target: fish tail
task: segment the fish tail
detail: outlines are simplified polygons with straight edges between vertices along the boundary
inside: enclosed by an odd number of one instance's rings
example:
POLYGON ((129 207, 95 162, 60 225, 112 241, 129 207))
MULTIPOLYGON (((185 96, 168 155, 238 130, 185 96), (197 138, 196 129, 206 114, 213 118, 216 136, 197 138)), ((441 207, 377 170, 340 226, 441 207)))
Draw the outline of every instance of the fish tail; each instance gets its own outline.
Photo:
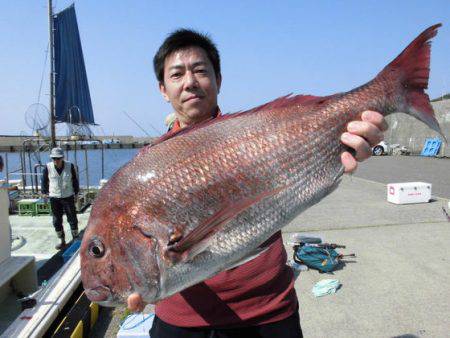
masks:
POLYGON ((375 79, 387 84, 393 86, 395 95, 391 98, 389 112, 399 111, 413 116, 440 134, 445 139, 437 120, 436 120, 433 109, 430 103, 428 95, 423 91, 428 88, 428 84, 430 69, 430 63, 431 39, 437 34, 437 30, 442 24, 437 24, 428 28, 424 31, 406 47, 404 51, 380 72, 375 79))

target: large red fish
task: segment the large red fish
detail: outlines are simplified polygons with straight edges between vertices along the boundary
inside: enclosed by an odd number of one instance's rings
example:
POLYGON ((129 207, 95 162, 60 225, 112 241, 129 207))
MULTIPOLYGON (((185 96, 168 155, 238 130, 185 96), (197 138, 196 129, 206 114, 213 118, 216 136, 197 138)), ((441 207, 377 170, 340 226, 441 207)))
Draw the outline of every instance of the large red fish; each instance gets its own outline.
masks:
POLYGON ((348 122, 357 119, 360 112, 367 110, 379 111, 386 115, 396 112, 403 112, 414 116, 436 131, 441 132, 425 91, 428 85, 430 52, 430 39, 436 35, 439 24, 424 31, 393 61, 370 82, 349 92, 325 97, 299 96, 286 96, 248 111, 224 116, 178 133, 142 150, 135 158, 115 173, 100 193, 93 207, 80 250, 82 279, 87 296, 92 300, 108 306, 124 302, 131 293, 138 292, 146 303, 153 303, 253 257, 265 249, 262 244, 302 211, 316 203, 336 187, 343 172, 340 156, 346 149, 339 140, 348 122))

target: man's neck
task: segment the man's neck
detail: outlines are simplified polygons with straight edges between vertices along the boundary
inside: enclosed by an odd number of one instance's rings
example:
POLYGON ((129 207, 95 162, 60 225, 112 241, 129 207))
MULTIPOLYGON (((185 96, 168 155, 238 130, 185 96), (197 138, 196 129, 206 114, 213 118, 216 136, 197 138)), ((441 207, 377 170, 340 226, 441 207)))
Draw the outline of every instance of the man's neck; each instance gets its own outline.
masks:
POLYGON ((184 128, 189 126, 197 124, 210 119, 211 117, 215 117, 218 115, 219 109, 220 108, 216 107, 211 114, 207 115, 202 119, 198 120, 188 120, 190 119, 185 120, 178 118, 180 128, 184 128))

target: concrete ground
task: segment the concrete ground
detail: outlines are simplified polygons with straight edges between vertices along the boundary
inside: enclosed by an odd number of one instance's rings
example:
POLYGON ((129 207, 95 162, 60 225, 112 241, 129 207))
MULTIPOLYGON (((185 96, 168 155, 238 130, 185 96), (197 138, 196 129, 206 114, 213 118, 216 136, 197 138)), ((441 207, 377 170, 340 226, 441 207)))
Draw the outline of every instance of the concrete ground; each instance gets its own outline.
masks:
MULTIPOLYGON (((13 237, 17 236, 21 238, 14 241, 12 246, 13 248, 12 255, 25 255, 36 256, 37 268, 56 253, 55 245, 59 243, 56 233, 52 224, 52 216, 25 216, 11 215, 10 220, 13 237), (14 250, 15 246, 18 249, 14 250)), ((84 213, 77 215, 79 224, 79 230, 82 231, 86 227, 89 216, 89 210, 84 213)), ((65 215, 63 218, 63 225, 67 243, 72 239, 69 223, 68 225, 65 215)))
MULTIPOLYGON (((331 274, 321 274, 313 270, 303 271, 297 277, 295 285, 300 305, 301 323, 305 337, 450 337, 450 289, 447 284, 450 279, 450 264, 449 260, 450 226, 442 211, 442 207, 447 205, 450 194, 450 160, 415 157, 390 157, 372 158, 361 165, 355 175, 345 177, 337 190, 315 206, 309 209, 284 228, 283 235, 289 257, 292 257, 292 250, 287 243, 294 231, 322 237, 324 241, 346 245, 347 249, 338 249, 342 253, 356 253, 357 257, 346 261, 344 267, 331 274), (405 205, 393 205, 386 201, 386 182, 425 181, 433 184, 433 202, 425 204, 405 205), (311 291, 315 283, 326 278, 336 278, 343 284, 336 294, 315 298, 311 291)), ((116 315, 110 311, 104 311, 96 327, 94 337, 115 337, 119 327, 121 311, 115 311, 116 315)))
MULTIPOLYGON (((321 274, 313 270, 301 272, 295 284, 300 304, 301 323, 305 337, 450 337, 450 289, 447 282, 450 278, 450 262, 448 244, 450 240, 450 223, 445 219, 441 208, 448 203, 446 199, 437 198, 432 203, 411 205, 395 205, 386 203, 386 185, 354 177, 346 177, 337 191, 298 217, 285 229, 284 236, 286 244, 292 232, 301 232, 322 237, 324 241, 346 245, 347 249, 338 249, 342 253, 356 253, 357 257, 349 260, 342 269, 330 274, 321 274), (315 283, 326 278, 338 279, 343 285, 336 294, 315 298, 311 291, 315 283)), ((289 256, 293 251, 288 247, 289 256)))
POLYGON ((424 181, 432 184, 433 195, 446 198, 450 198, 450 158, 439 158, 415 156, 383 156, 381 157, 373 157, 362 163, 354 175, 363 178, 387 184, 388 183, 424 181))
MULTIPOLYGON (((363 163, 355 175, 345 177, 337 190, 319 203, 306 211, 284 228, 283 235, 290 258, 293 252, 287 243, 294 232, 319 236, 325 241, 346 245, 347 249, 338 249, 342 253, 356 253, 357 257, 348 261, 343 268, 331 274, 321 274, 313 270, 300 272, 295 284, 300 304, 301 323, 304 337, 450 337, 450 288, 448 284, 450 277, 449 247, 450 239, 450 225, 442 211, 442 207, 447 205, 450 194, 450 159, 426 159, 419 157, 390 157, 375 157, 363 163), (385 182, 425 181, 432 183, 434 199, 431 203, 411 205, 395 205, 387 203, 385 182), (315 283, 326 278, 336 278, 343 284, 336 294, 315 298, 311 291, 315 283)), ((50 255, 56 242, 50 218, 41 217, 37 223, 28 224, 19 217, 12 217, 13 233, 34 235, 17 253, 22 254, 42 250, 42 255, 50 255)), ((115 337, 119 328, 120 318, 124 313, 119 309, 114 312, 102 309, 99 320, 95 326, 91 337, 115 337)), ((80 216, 81 228, 87 219, 88 214, 80 216)))

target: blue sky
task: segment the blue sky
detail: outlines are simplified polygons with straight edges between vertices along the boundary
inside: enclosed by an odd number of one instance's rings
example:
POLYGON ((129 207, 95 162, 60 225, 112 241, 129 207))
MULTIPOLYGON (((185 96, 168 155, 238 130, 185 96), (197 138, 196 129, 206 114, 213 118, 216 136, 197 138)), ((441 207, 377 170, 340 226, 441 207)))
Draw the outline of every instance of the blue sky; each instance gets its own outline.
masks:
MULTIPOLYGON (((152 67, 152 58, 158 47, 169 32, 181 27, 193 28, 210 34, 221 52, 223 81, 219 101, 222 111, 231 112, 252 107, 291 92, 307 94, 324 95, 349 90, 370 80, 425 28, 441 21, 444 25, 433 42, 429 91, 431 98, 450 92, 450 1, 360 1, 161 1, 77 0, 75 4, 95 118, 102 127, 93 129, 97 135, 111 134, 145 136, 122 111, 125 111, 152 135, 157 135, 152 126, 161 132, 165 130, 163 120, 172 109, 160 96, 152 67)), ((23 118, 28 107, 37 102, 48 38, 47 0, 0 0, 0 134, 32 133, 23 118)), ((48 77, 46 73, 40 101, 48 106, 48 77)), ((53 0, 57 11, 69 6, 73 1, 53 0)))

